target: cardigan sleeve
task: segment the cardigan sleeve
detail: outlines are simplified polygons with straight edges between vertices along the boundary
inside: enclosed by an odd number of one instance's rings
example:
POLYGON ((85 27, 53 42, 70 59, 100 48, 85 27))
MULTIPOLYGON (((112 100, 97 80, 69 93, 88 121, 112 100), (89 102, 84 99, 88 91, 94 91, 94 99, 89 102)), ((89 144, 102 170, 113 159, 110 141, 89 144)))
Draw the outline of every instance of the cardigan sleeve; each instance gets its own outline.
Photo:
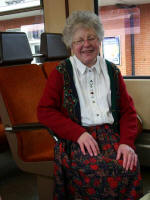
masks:
POLYGON ((63 89, 64 83, 62 74, 55 69, 51 72, 51 73, 49 77, 43 94, 40 100, 37 110, 37 114, 39 122, 43 124, 49 128, 60 138, 61 138, 73 141, 77 141, 78 137, 86 130, 83 127, 78 124, 74 122, 68 117, 67 113, 63 107, 62 105, 63 103, 63 89))
POLYGON ((134 104, 132 99, 129 95, 127 91, 125 83, 121 74, 120 72, 119 76, 120 98, 120 144, 126 144, 132 147, 133 148, 135 148, 134 143, 138 133, 137 132, 137 116, 136 111, 134 107, 134 104))

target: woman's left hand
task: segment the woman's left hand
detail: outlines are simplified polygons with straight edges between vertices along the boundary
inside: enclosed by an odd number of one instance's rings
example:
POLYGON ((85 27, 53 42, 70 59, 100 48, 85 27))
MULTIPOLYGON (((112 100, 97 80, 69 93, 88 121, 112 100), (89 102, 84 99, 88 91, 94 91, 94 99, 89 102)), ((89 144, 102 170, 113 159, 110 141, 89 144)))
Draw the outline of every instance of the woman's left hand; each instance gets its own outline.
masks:
POLYGON ((125 170, 130 170, 128 169, 132 170, 134 166, 138 165, 137 164, 137 156, 134 150, 129 146, 125 144, 120 144, 118 149, 117 151, 117 155, 116 160, 119 160, 122 156, 123 158, 123 168, 125 168, 125 170))

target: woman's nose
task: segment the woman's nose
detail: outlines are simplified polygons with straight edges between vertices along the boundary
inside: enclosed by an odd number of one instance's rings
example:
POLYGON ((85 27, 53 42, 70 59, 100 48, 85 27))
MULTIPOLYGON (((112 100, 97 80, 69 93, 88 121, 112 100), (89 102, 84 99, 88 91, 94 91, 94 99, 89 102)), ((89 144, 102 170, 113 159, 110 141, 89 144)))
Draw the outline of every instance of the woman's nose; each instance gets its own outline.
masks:
POLYGON ((87 39, 88 40, 84 40, 84 46, 89 46, 90 45, 90 41, 87 39))

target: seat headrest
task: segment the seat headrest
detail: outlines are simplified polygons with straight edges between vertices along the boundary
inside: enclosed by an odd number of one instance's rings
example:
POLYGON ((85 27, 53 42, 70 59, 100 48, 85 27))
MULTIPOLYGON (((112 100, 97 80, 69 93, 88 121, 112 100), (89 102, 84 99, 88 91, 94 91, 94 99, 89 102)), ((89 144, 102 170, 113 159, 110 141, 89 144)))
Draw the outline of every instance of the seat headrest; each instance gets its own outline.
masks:
POLYGON ((46 60, 63 59, 68 57, 69 55, 69 53, 63 41, 62 40, 62 34, 58 33, 42 33, 41 36, 41 42, 40 49, 40 53, 43 54, 46 59, 46 60))
POLYGON ((26 34, 22 32, 0 32, 0 65, 6 65, 19 64, 23 64, 30 63, 33 59, 32 54, 26 34))

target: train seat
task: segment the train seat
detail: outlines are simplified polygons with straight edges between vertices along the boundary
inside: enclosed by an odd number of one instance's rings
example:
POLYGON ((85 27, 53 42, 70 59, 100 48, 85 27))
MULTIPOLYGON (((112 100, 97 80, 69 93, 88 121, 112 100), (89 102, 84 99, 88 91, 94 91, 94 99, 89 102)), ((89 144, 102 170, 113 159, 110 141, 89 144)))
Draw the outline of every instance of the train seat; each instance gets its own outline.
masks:
POLYGON ((45 77, 41 68, 35 64, 30 64, 32 59, 32 55, 27 38, 25 33, 0 32, 0 53, 1 51, 0 60, 0 114, 4 127, 10 148, 14 159, 19 168, 24 171, 35 174, 37 177, 37 181, 39 196, 39 200, 48 200, 52 199, 53 187, 53 170, 54 148, 54 140, 45 127, 38 123, 36 113, 36 109, 40 98, 44 89, 46 81, 45 77))
POLYGON ((44 63, 43 61, 42 66, 43 72, 44 72, 46 77, 48 77, 50 73, 60 62, 61 61, 66 58, 69 57, 69 52, 62 40, 62 34, 58 33, 43 33, 41 34, 41 38, 40 53, 43 55, 44 59, 44 63))

